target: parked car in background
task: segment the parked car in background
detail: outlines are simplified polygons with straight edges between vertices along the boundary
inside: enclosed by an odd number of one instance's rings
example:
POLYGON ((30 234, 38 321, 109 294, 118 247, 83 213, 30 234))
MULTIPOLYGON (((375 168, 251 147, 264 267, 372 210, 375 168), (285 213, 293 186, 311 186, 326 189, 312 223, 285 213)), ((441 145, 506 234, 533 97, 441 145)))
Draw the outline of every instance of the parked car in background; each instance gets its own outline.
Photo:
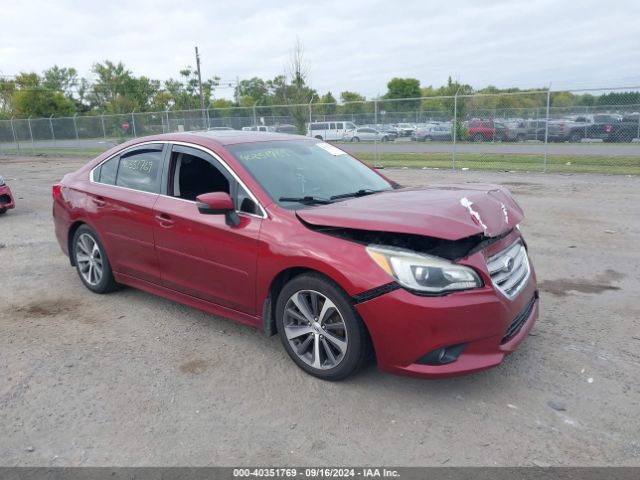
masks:
POLYGON ((349 141, 355 142, 364 141, 377 141, 386 142, 392 140, 388 134, 380 131, 374 128, 368 127, 360 127, 352 131, 345 133, 344 141, 349 141))
POLYGON ((394 126, 397 128, 399 136, 404 137, 410 137, 413 133, 417 127, 413 124, 407 123, 398 123, 398 124, 394 126))
POLYGON ((233 128, 224 126, 218 126, 216 127, 212 127, 208 128, 208 130, 215 131, 219 131, 234 130, 233 128))
POLYGON ((272 132, 276 129, 272 126, 260 125, 257 126, 250 126, 242 127, 242 131, 249 131, 268 132, 272 132))
MULTIPOLYGON (((264 132, 212 131, 168 134, 139 138, 112 148, 52 186, 54 234, 85 287, 97 294, 109 293, 122 283, 278 335, 286 352, 301 370, 325 380, 339 380, 356 372, 373 353, 381 370, 419 377, 444 377, 495 367, 527 337, 537 317, 539 304, 535 273, 519 227, 524 214, 512 195, 500 186, 470 184, 403 188, 333 145, 311 138, 264 132)), ((246 351, 246 359, 261 362, 264 356, 246 351)), ((68 278, 60 271, 59 282, 68 278)))
POLYGON ((392 125, 384 125, 380 126, 379 130, 384 133, 388 136, 390 140, 394 140, 398 138, 399 136, 399 132, 397 128, 392 125))
POLYGON ((618 125, 623 123, 623 116, 615 114, 597 114, 593 115, 580 115, 564 119, 549 121, 549 141, 560 142, 568 141, 573 143, 580 142, 584 139, 601 139, 607 141, 631 141, 634 137, 630 136, 633 132, 629 129, 620 128, 616 129, 617 134, 610 136, 614 129, 612 125, 618 125))
POLYGON ((354 123, 346 121, 328 121, 326 122, 312 122, 308 124, 307 131, 307 136, 315 138, 319 140, 334 141, 343 140, 347 134, 358 128, 354 123))
POLYGON ((2 176, 0 176, 0 215, 6 213, 8 209, 13 209, 15 206, 15 202, 11 191, 9 187, 2 176))
POLYGON ((607 143, 616 142, 631 142, 636 138, 640 138, 640 125, 638 115, 630 115, 620 118, 616 117, 602 118, 598 119, 598 115, 593 118, 598 121, 592 126, 590 130, 592 138, 598 138, 607 143))
POLYGON ((274 132, 283 133, 295 134, 297 133, 297 129, 294 125, 286 124, 277 124, 274 129, 276 131, 274 132))
POLYGON ((467 139, 474 142, 491 141, 500 141, 508 139, 509 133, 507 126, 500 122, 492 120, 487 120, 473 119, 468 122, 466 126, 467 128, 467 139))
POLYGON ((449 124, 429 124, 431 125, 418 126, 412 135, 411 139, 415 141, 452 141, 452 126, 449 124))

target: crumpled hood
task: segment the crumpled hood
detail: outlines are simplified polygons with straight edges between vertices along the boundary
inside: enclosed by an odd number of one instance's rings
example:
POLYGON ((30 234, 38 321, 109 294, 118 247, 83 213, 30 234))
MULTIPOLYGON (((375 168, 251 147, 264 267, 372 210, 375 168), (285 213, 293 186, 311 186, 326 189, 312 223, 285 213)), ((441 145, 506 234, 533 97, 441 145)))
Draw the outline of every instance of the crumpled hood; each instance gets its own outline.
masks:
POLYGON ((351 199, 330 204, 301 209, 296 212, 299 218, 312 225, 421 235, 449 240, 455 240, 479 234, 489 237, 497 236, 515 227, 523 219, 523 212, 508 190, 496 185, 475 185, 452 185, 399 189, 351 199))

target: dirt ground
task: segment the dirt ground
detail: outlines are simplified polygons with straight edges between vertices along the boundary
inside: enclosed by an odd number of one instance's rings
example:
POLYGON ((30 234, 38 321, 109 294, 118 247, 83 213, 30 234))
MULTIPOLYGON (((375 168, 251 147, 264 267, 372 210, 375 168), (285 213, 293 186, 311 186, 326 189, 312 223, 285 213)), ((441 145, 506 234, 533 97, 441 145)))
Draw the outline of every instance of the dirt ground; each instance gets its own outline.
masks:
POLYGON ((288 359, 277 337, 268 338, 254 329, 128 288, 102 297, 85 289, 55 241, 51 217, 50 185, 83 163, 74 159, 0 158, 0 170, 16 196, 17 208, 0 219, 0 465, 102 466, 149 465, 448 465, 640 465, 640 177, 428 170, 386 170, 387 175, 404 184, 487 182, 505 185, 513 191, 528 215, 522 226, 539 276, 542 297, 541 318, 520 349, 493 370, 454 379, 427 381, 382 374, 372 365, 352 380, 330 384, 305 375, 288 359))

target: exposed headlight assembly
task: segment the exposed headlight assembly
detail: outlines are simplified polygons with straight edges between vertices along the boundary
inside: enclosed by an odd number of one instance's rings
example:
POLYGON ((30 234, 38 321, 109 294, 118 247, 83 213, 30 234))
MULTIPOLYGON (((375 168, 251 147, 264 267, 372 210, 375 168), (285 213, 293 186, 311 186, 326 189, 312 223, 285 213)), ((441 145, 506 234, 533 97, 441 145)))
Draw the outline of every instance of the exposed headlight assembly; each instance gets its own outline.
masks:
POLYGON ((476 272, 468 267, 452 263, 448 260, 407 250, 377 245, 370 245, 365 249, 374 262, 402 286, 410 290, 426 294, 440 294, 455 291, 477 288, 483 285, 482 281, 476 272))

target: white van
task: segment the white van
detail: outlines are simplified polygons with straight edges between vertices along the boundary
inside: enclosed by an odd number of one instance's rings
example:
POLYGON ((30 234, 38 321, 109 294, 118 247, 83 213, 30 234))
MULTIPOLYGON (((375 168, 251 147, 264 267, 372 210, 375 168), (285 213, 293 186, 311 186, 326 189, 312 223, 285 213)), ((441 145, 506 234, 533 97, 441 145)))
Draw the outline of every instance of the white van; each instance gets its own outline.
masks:
POLYGON ((307 132, 307 136, 313 137, 318 139, 327 141, 336 140, 342 140, 347 132, 351 132, 357 128, 357 127, 354 123, 345 121, 329 121, 325 122, 312 122, 308 124, 307 132))

